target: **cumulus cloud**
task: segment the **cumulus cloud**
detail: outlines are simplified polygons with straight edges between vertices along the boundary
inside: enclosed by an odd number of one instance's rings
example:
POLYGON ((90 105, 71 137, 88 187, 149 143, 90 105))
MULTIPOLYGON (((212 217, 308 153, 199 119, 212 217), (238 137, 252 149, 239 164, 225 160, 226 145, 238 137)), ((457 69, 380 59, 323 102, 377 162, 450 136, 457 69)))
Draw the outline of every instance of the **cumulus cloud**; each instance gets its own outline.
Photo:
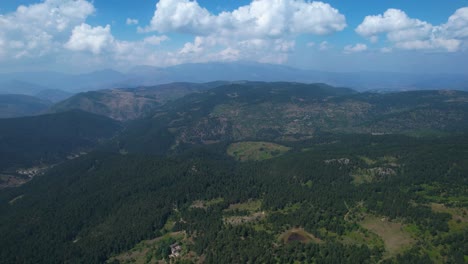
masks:
POLYGON ((339 13, 339 11, 328 4, 321 2, 307 2, 303 0, 257 0, 246 6, 242 6, 231 12, 223 12, 217 15, 213 15, 206 9, 200 6, 196 1, 184 0, 162 0, 157 3, 155 12, 150 25, 142 30, 164 32, 173 31, 198 35, 235 35, 249 37, 279 37, 289 34, 301 34, 306 33, 323 35, 343 30, 346 26, 345 16, 339 13))
POLYGON ((450 34, 452 37, 457 38, 468 38, 468 7, 458 9, 452 16, 450 16, 447 23, 441 26, 441 30, 442 30, 450 34))
POLYGON ((104 27, 100 26, 93 27, 84 23, 73 29, 72 33, 69 39, 64 45, 66 49, 77 52, 82 52, 83 54, 90 53, 94 55, 99 55, 107 61, 112 63, 113 65, 140 64, 153 64, 161 61, 162 54, 156 52, 155 47, 159 45, 163 42, 170 39, 164 35, 155 35, 149 36, 140 41, 124 41, 116 39, 112 34, 110 24, 104 27))
MULTIPOLYGON (((4 64, 29 64, 35 61, 39 62, 48 60, 70 65, 70 61, 78 61, 82 64, 105 67, 121 65, 167 63, 169 55, 158 52, 157 46, 170 39, 164 35, 156 35, 148 36, 139 41, 122 41, 113 36, 110 25, 100 26, 92 26, 86 23, 86 19, 96 11, 91 2, 83 0, 46 0, 40 3, 24 6, 20 6, 13 12, 5 14, 0 14, 0 61, 4 64)), ((133 19, 130 23, 136 23, 133 19)))
MULTIPOLYGON (((156 31, 161 33, 172 32, 191 34, 195 36, 193 42, 186 43, 183 48, 179 50, 179 55, 190 55, 190 60, 196 59, 193 54, 199 54, 198 60, 204 61, 208 58, 228 54, 230 59, 234 58, 273 62, 284 62, 287 58, 287 54, 294 50, 296 36, 303 34, 325 35, 343 30, 346 26, 346 18, 339 11, 328 4, 316 1, 312 2, 301 0, 257 0, 229 12, 222 12, 218 14, 213 14, 199 5, 197 1, 183 0, 162 0, 157 3, 154 15, 149 25, 138 30, 142 32, 149 32, 156 31), (220 50, 225 52, 220 55, 220 50)), ((183 61, 189 58, 181 56, 179 60, 183 61)))
POLYGON ((48 53, 60 47, 60 42, 67 38, 67 35, 71 29, 85 21, 87 17, 95 12, 94 6, 90 3, 84 0, 46 0, 43 2, 26 6, 21 5, 14 12, 3 15, 0 15, 0 43, 2 44, 3 58, 7 57, 11 58, 38 57, 48 53))
POLYGON ((367 46, 367 45, 360 43, 353 45, 348 45, 344 47, 344 52, 347 53, 353 53, 366 51, 368 47, 367 46))
POLYGON ((384 34, 386 37, 396 48, 410 50, 444 50, 450 52, 454 52, 459 50, 462 44, 468 37, 468 8, 460 8, 453 15, 449 17, 448 22, 444 24, 435 26, 425 21, 409 17, 404 11, 396 9, 389 9, 383 14, 370 16, 366 16, 362 23, 354 30, 360 35, 367 38, 372 42, 377 42, 379 35, 384 34))
POLYGON ((127 18, 126 20, 126 24, 129 25, 137 25, 139 24, 139 20, 137 19, 127 18))
POLYGON ((103 27, 100 26, 94 27, 84 23, 79 26, 75 27, 69 40, 65 45, 66 48, 75 51, 83 51, 88 50, 95 54, 100 54, 102 50, 106 47, 110 47, 115 40, 111 33, 110 25, 103 27))

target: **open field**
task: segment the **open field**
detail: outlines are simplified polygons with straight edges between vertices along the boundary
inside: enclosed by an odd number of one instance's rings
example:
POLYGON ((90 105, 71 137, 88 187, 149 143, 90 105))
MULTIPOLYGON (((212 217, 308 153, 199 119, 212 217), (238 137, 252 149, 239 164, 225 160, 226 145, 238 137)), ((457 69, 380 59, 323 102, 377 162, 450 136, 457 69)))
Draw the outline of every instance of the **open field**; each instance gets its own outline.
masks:
POLYGON ((451 231, 460 231, 467 230, 468 228, 468 210, 465 208, 456 208, 448 207, 442 204, 436 203, 431 203, 431 207, 434 212, 447 213, 448 213, 453 217, 448 222, 449 227, 451 231))
POLYGON ((224 210, 227 211, 227 212, 237 210, 242 211, 255 212, 260 210, 262 202, 261 200, 250 200, 248 201, 243 203, 231 204, 228 209, 224 210))
POLYGON ((380 218, 375 216, 367 215, 363 221, 359 223, 362 227, 376 234, 383 240, 386 250, 387 256, 394 256, 408 248, 416 242, 408 233, 403 230, 403 226, 401 223, 388 221, 386 218, 380 218))
POLYGON ((191 207, 193 208, 197 208, 206 209, 211 206, 224 202, 224 199, 222 198, 215 198, 217 199, 207 200, 197 200, 192 203, 191 207))
POLYGON ((290 150, 290 148, 288 147, 273 143, 265 142, 238 142, 230 145, 227 150, 228 155, 240 161, 257 161, 269 159, 279 156, 290 150))
POLYGON ((224 217, 224 223, 234 225, 244 224, 246 223, 257 222, 261 220, 265 219, 266 215, 265 212, 258 212, 245 216, 232 216, 224 217))
POLYGON ((283 241, 285 243, 289 243, 294 241, 298 241, 303 243, 307 243, 311 242, 316 243, 320 243, 323 241, 309 233, 302 228, 293 228, 289 230, 280 235, 279 240, 283 241))

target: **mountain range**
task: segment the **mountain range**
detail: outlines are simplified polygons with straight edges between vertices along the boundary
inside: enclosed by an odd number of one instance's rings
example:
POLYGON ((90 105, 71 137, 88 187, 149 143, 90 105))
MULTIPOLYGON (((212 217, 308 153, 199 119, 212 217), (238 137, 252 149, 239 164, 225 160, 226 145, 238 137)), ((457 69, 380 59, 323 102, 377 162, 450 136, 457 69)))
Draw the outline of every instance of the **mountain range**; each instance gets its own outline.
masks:
POLYGON ((10 93, 31 95, 45 89, 54 89, 74 93, 85 91, 116 88, 126 88, 142 86, 148 86, 176 82, 209 82, 221 80, 228 81, 248 80, 253 81, 284 81, 310 83, 326 83, 336 86, 345 86, 360 91, 372 90, 379 91, 443 89, 450 89, 467 90, 468 75, 458 74, 423 74, 380 72, 328 72, 299 69, 281 65, 265 64, 250 62, 227 62, 225 63, 211 63, 183 64, 164 68, 149 66, 137 66, 124 73, 109 69, 82 74, 69 74, 54 72, 21 72, 0 74, 0 93, 10 93))
POLYGON ((241 81, 219 81, 204 83, 183 82, 133 88, 116 88, 79 93, 48 108, 48 113, 30 117, 0 119, 0 263, 357 263, 464 263, 467 258, 468 214, 467 186, 468 160, 468 92, 452 90, 429 90, 381 93, 372 91, 360 92, 350 88, 317 83, 241 81))

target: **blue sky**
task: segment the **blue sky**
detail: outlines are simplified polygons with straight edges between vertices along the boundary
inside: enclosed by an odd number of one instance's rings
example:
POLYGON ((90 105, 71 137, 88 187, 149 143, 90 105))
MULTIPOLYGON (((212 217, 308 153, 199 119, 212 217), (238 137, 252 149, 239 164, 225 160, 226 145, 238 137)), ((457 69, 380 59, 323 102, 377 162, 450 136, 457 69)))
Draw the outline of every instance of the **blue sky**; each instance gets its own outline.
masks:
POLYGON ((220 61, 253 61, 288 65, 296 67, 327 71, 353 71, 442 72, 468 73, 468 0, 430 0, 426 1, 386 0, 349 1, 343 0, 318 1, 292 0, 194 0, 121 0, 117 1, 99 0, 1 0, 0 5, 0 72, 48 70, 72 72, 81 72, 109 68, 125 71, 136 65, 170 66, 185 63, 220 61))

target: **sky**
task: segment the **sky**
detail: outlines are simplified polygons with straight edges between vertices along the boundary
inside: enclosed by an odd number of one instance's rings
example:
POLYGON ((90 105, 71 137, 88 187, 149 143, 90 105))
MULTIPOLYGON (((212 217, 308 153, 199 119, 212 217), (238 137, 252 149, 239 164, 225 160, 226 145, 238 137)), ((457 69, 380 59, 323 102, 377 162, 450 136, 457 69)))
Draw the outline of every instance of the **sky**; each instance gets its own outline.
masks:
POLYGON ((459 73, 468 74, 468 0, 361 0, 357 1, 341 0, 319 1, 293 0, 123 0, 116 1, 102 0, 0 0, 0 72, 25 71, 35 71, 86 72, 109 68, 124 71, 138 65, 148 65, 164 67, 186 63, 249 61, 284 65, 306 69, 341 72, 373 71, 423 73, 459 73))

